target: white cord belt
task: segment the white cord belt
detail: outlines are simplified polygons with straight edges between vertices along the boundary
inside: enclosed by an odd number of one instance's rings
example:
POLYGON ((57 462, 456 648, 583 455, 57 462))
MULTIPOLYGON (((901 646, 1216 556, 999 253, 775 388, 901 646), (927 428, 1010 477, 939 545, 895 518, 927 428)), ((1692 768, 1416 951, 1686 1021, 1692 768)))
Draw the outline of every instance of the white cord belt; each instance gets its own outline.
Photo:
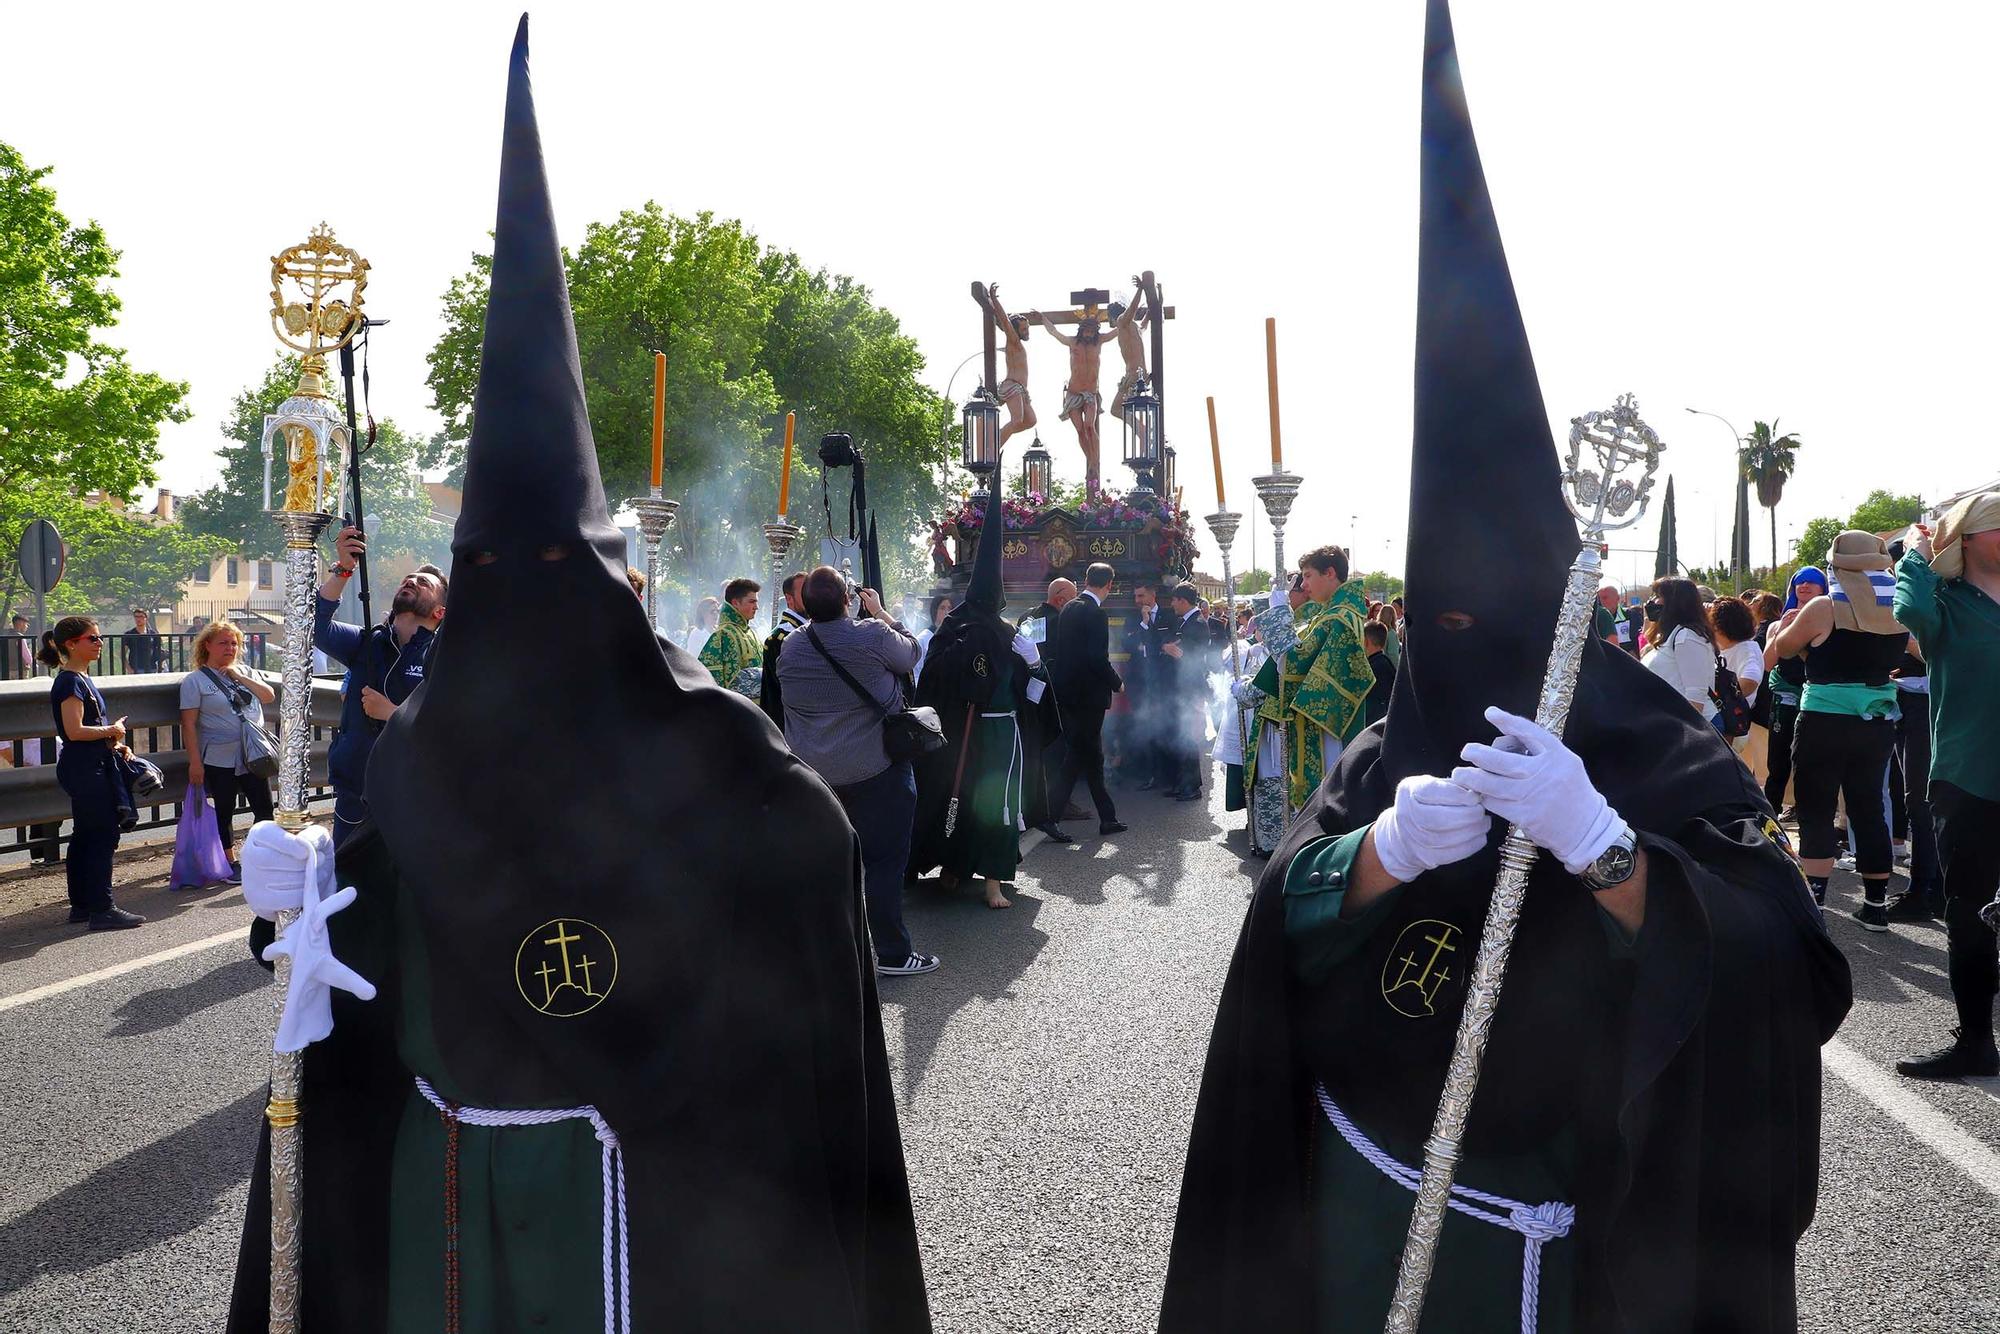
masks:
POLYGON ((625 1175, 621 1145, 616 1134, 594 1106, 565 1109, 499 1110, 451 1105, 441 1098, 426 1080, 419 1076, 414 1079, 419 1093, 441 1114, 466 1125, 495 1128, 549 1125, 568 1120, 589 1120, 602 1147, 604 1334, 631 1334, 631 1321, 625 1175))
POLYGON ((1011 807, 1012 787, 1017 770, 1024 774, 1024 757, 1017 714, 1012 711, 1000 712, 983 712, 978 715, 981 719, 1006 719, 1012 721, 1012 745, 1006 782, 1003 789, 1001 819, 1004 826, 1014 827, 1022 814, 1011 807))
MULTIPOLYGON (((1524 1238, 1521 1314, 1521 1334, 1534 1334, 1537 1328, 1542 1247, 1546 1242, 1567 1236, 1575 1223, 1575 1206, 1556 1200, 1533 1206, 1454 1183, 1448 1207, 1473 1218, 1515 1232, 1524 1238), (1488 1205, 1501 1213, 1479 1208, 1478 1204, 1488 1205)), ((1322 1084, 1314 1084, 1319 1106, 1336 1131, 1363 1159, 1394 1182, 1413 1192, 1417 1191, 1422 1172, 1400 1162, 1373 1143, 1334 1102, 1322 1084)))

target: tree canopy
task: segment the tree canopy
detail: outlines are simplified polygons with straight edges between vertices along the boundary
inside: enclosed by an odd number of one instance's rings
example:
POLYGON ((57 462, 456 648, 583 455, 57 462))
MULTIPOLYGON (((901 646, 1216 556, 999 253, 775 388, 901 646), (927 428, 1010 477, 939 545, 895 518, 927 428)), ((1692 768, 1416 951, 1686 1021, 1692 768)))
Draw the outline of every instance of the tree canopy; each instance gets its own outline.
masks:
MULTIPOLYGON (((760 525, 775 517, 784 413, 798 414, 790 520, 807 528, 806 552, 827 530, 814 481, 817 441, 824 432, 847 431, 867 457, 870 500, 884 521, 884 562, 900 580, 918 578, 919 554, 909 543, 916 517, 938 513, 944 498, 940 477, 950 453, 951 406, 918 379, 924 363, 914 341, 856 280, 809 267, 795 254, 765 247, 738 221, 671 215, 651 202, 588 228, 580 245, 564 256, 589 411, 603 480, 611 502, 643 493, 649 465, 653 352, 667 353, 665 491, 682 505, 668 539, 667 582, 686 588, 765 568, 760 525)), ((464 442, 469 438, 491 257, 477 254, 445 292, 445 331, 429 355, 429 386, 447 427, 422 460, 462 476, 464 442)), ((834 525, 845 532, 838 482, 834 525)))
POLYGON ((111 288, 119 255, 97 224, 73 225, 58 208, 54 191, 43 183, 51 168, 29 166, 18 150, 0 142, 0 536, 9 550, 0 574, 0 599, 17 606, 23 593, 10 553, 22 530, 33 518, 49 518, 63 533, 72 554, 64 582, 51 596, 51 609, 67 612, 163 603, 199 560, 203 546, 176 527, 123 516, 113 504, 90 504, 83 498, 99 492, 121 503, 154 480, 160 425, 187 419, 186 385, 131 367, 124 351, 102 340, 101 333, 114 324, 121 304, 111 288))

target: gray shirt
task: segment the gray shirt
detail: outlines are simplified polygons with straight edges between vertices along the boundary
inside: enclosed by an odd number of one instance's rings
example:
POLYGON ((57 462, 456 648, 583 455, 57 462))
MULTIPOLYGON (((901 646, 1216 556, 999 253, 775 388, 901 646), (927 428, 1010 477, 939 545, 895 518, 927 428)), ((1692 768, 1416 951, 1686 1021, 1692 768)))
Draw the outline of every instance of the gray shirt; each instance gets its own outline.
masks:
MULTIPOLYGON (((241 723, 228 698, 202 670, 194 670, 184 676, 180 689, 179 706, 183 709, 199 709, 197 727, 201 748, 201 760, 205 766, 220 766, 232 772, 244 772, 241 723)), ((255 724, 263 725, 262 702, 245 686, 232 682, 247 699, 243 713, 255 724)))
POLYGON ((910 674, 920 656, 916 640, 897 623, 844 619, 802 627, 786 637, 778 656, 777 666, 783 706, 785 736, 794 753, 834 787, 855 784, 880 774, 890 763, 882 742, 882 709, 899 709, 897 676, 910 674), (826 649, 882 708, 869 708, 837 674, 807 636, 807 628, 814 629, 826 649))

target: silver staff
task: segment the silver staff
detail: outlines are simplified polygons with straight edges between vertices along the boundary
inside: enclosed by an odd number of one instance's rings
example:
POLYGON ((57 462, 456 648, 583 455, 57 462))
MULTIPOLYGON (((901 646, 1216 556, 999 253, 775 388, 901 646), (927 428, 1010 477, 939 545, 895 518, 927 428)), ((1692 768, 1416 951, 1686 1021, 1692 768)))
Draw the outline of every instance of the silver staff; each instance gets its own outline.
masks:
POLYGON ((804 528, 787 522, 781 515, 777 521, 763 525, 763 531, 769 551, 770 591, 770 622, 775 628, 783 609, 782 588, 787 572, 791 551, 804 535, 804 528))
MULTIPOLYGON (((1385 1331, 1389 1334, 1416 1334, 1480 1071, 1529 877, 1540 851, 1517 826, 1510 826, 1500 853, 1500 866, 1432 1133, 1425 1147, 1422 1175, 1385 1331)), ((1583 525, 1578 556, 1572 564, 1537 705, 1535 722, 1559 736, 1565 729, 1600 581, 1604 535, 1631 525, 1643 514, 1663 447, 1654 431, 1640 418, 1634 397, 1627 393, 1612 408, 1573 419, 1562 478, 1566 506, 1583 525), (1637 482, 1620 474, 1641 468, 1637 482)))
MULTIPOLYGON (((1235 588, 1231 558, 1232 544, 1242 517, 1239 513, 1220 510, 1204 518, 1219 549, 1223 570, 1227 628, 1230 636, 1230 662, 1232 683, 1240 683, 1242 676, 1241 647, 1236 631, 1234 599, 1235 588)), ((1250 744, 1249 711, 1237 700, 1232 688, 1230 707, 1237 712, 1240 762, 1247 775, 1249 769, 1247 750, 1250 744)), ((1250 813, 1248 829, 1250 847, 1257 848, 1255 806, 1247 789, 1244 794, 1246 808, 1250 813)))
MULTIPOLYGON (((334 520, 352 449, 350 431, 325 390, 326 356, 350 342, 364 327, 362 311, 369 264, 352 249, 338 244, 323 222, 304 242, 281 251, 272 261, 271 319, 278 341, 302 356, 298 388, 263 423, 264 508, 281 527, 287 552, 278 785, 275 821, 293 834, 306 827, 315 590, 320 580, 318 540, 334 520), (274 447, 282 441, 286 468, 284 490, 276 509, 271 494, 274 447)), ((267 1118, 270 1127, 271 1263, 268 1327, 271 1334, 295 1334, 299 1326, 304 1181, 301 1148, 301 1054, 273 1052, 267 1118)), ((292 958, 281 954, 274 963, 274 1016, 283 1015, 290 988, 292 958)), ((276 925, 281 936, 300 914, 281 910, 276 925)))
POLYGON ((680 502, 663 498, 661 488, 654 485, 646 496, 631 501, 637 515, 639 530, 647 564, 645 605, 649 626, 658 631, 657 611, 661 545, 677 514, 680 502))

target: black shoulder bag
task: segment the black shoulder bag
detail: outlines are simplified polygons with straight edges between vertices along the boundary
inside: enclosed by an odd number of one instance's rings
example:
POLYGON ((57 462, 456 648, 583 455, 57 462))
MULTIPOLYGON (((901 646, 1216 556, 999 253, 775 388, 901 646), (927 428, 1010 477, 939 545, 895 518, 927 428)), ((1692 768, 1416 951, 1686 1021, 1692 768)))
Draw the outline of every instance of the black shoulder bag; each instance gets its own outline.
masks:
POLYGON ((1711 650, 1714 655, 1715 677, 1708 695, 1718 710, 1716 726, 1725 738, 1734 739, 1747 736, 1753 721, 1752 708, 1743 696, 1740 683, 1733 669, 1727 664, 1711 642, 1711 650))
POLYGON ((807 639, 852 691, 881 718, 884 749, 892 763, 912 760, 940 749, 947 744, 935 709, 927 706, 892 709, 879 703, 828 651, 817 634, 817 626, 807 626, 807 639))
POLYGON ((267 780, 279 777, 279 748, 276 739, 265 729, 252 720, 247 711, 249 691, 229 681, 213 669, 205 666, 200 669, 224 697, 239 719, 245 770, 267 780))

